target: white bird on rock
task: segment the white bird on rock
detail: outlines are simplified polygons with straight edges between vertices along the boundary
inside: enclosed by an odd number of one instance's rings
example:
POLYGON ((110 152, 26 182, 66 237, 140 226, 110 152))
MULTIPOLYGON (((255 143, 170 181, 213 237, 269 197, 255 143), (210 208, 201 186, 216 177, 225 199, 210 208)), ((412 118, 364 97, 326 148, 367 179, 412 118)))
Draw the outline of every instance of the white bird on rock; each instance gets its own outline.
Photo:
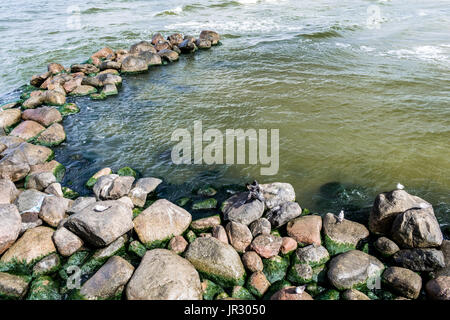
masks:
POLYGON ((403 190, 404 189, 404 185, 400 184, 402 183, 397 183, 396 188, 399 190, 403 190))
POLYGON ((344 212, 342 209, 337 217, 337 222, 340 223, 344 220, 344 212))
POLYGON ((304 286, 298 286, 295 288, 295 292, 298 294, 302 294, 305 290, 306 289, 306 285, 302 285, 304 286))

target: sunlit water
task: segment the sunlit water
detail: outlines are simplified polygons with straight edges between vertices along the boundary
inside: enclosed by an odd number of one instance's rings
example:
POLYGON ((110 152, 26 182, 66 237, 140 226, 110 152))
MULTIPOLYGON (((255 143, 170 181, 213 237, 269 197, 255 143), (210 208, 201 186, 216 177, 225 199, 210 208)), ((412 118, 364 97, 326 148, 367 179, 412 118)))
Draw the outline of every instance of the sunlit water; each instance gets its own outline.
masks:
POLYGON ((330 210, 358 209, 370 206, 377 193, 393 189, 397 182, 404 184, 407 190, 432 202, 442 225, 450 224, 450 164, 449 160, 450 124, 450 6, 447 0, 416 1, 412 0, 370 1, 355 0, 217 1, 196 0, 182 1, 107 1, 93 0, 82 3, 58 1, 20 1, 0 2, 0 92, 5 102, 18 95, 12 91, 28 81, 31 75, 43 72, 48 62, 59 62, 65 65, 86 60, 93 52, 106 45, 115 49, 127 48, 134 42, 149 39, 154 32, 197 34, 204 29, 212 29, 222 34, 222 46, 183 57, 178 63, 152 69, 148 74, 125 77, 119 96, 100 101, 77 98, 81 113, 63 121, 68 138, 56 151, 57 159, 68 167, 65 183, 84 193, 83 184, 92 173, 105 166, 117 169, 126 165, 136 168, 143 175, 164 178, 163 195, 173 200, 199 185, 242 184, 255 178, 262 182, 285 181, 294 185, 299 203, 304 207, 324 213, 330 210), (246 165, 221 166, 191 165, 174 165, 171 161, 171 134, 177 128, 192 128, 194 120, 202 120, 204 128, 280 129, 280 170, 276 176, 260 177, 260 166, 246 165), (71 6, 78 5, 80 15, 70 15, 71 6), (75 29, 78 16, 81 29, 75 29))

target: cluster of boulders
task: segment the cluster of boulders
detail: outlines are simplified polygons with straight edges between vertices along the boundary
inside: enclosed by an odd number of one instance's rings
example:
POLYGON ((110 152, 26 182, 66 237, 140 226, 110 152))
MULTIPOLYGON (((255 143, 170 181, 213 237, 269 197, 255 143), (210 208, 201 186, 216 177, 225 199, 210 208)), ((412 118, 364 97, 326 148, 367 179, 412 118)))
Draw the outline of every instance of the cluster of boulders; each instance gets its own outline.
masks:
POLYGON ((27 190, 19 191, 10 180, 1 180, 0 231, 0 297, 11 299, 126 299, 134 300, 219 299, 333 300, 408 299, 426 298, 444 300, 450 299, 449 266, 450 242, 443 238, 429 203, 402 190, 380 194, 375 201, 370 218, 369 228, 331 213, 321 216, 299 206, 292 186, 287 183, 258 184, 259 195, 253 197, 250 191, 227 191, 234 193, 220 205, 221 214, 213 213, 219 202, 207 208, 197 203, 217 198, 217 191, 209 186, 196 191, 203 198, 191 204, 191 198, 182 198, 174 203, 166 199, 158 199, 156 190, 162 181, 156 178, 140 178, 132 168, 124 167, 114 174, 110 168, 104 168, 91 177, 86 185, 92 188, 93 196, 69 199, 59 192, 61 188, 54 175, 47 172, 35 174, 27 180, 27 190), (191 218, 198 210, 212 213, 200 219, 191 218), (24 216, 41 221, 32 226, 23 221, 24 216), (80 286, 72 287, 74 269, 80 286), (373 235, 380 236, 374 241, 369 241, 373 235))

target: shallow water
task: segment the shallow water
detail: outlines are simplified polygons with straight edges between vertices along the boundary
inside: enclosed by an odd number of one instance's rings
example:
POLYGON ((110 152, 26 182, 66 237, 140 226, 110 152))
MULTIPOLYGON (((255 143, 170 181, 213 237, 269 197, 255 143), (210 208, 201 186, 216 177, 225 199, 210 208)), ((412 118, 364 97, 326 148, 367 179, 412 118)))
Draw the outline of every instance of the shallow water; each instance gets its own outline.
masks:
POLYGON ((450 224, 450 164, 449 160, 450 122, 450 6, 447 0, 416 1, 412 0, 372 1, 352 0, 218 1, 108 1, 92 0, 78 5, 80 16, 67 14, 69 5, 54 0, 28 2, 21 0, 0 4, 0 93, 3 101, 14 99, 17 93, 11 92, 34 74, 44 72, 47 63, 55 61, 68 65, 86 60, 92 53, 105 45, 118 49, 149 38, 155 32, 197 34, 203 29, 214 29, 223 35, 222 46, 180 58, 181 62, 152 69, 148 74, 125 77, 119 96, 100 101, 77 98, 82 113, 64 120, 68 140, 56 150, 56 159, 69 167, 65 181, 79 190, 92 173, 106 165, 116 169, 126 165, 136 168, 144 175, 162 177, 167 183, 161 194, 174 200, 192 188, 205 184, 221 185, 247 182, 255 178, 262 182, 283 181, 293 183, 300 205, 322 213, 370 206, 377 193, 393 189, 397 182, 404 184, 407 190, 432 202, 442 225, 450 224), (280 129, 280 170, 276 176, 260 177, 260 166, 243 165, 225 166, 173 165, 170 158, 172 132, 177 128, 192 128, 194 120, 202 120, 205 129, 250 128, 280 129), (73 30, 78 16, 81 28, 73 30), (371 24, 371 17, 377 18, 378 24, 371 24))

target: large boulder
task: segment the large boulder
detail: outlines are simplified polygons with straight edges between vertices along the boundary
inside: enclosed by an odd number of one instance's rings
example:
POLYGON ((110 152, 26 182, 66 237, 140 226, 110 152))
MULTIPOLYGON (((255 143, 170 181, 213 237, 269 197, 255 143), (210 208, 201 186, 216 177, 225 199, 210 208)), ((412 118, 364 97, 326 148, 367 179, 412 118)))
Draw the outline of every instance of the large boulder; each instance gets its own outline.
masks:
POLYGON ((33 109, 28 109, 23 112, 22 117, 23 120, 32 120, 37 122, 46 127, 47 127, 54 123, 62 121, 62 116, 60 112, 55 107, 44 106, 44 107, 33 109))
POLYGON ((282 204, 281 203, 279 210, 278 210, 273 213, 269 214, 268 219, 270 221, 273 228, 277 228, 300 216, 302 212, 302 210, 298 203, 294 202, 286 202, 282 204))
POLYGON ((361 224, 345 219, 343 221, 339 222, 336 216, 329 212, 323 219, 323 229, 325 246, 331 255, 334 255, 355 249, 359 241, 368 237, 369 236, 369 232, 365 226, 361 224))
POLYGON ((390 267, 385 270, 382 277, 383 281, 388 288, 400 295, 407 298, 411 299, 415 299, 419 296, 422 285, 422 278, 416 273, 408 269, 397 267, 390 267))
POLYGON ((53 196, 49 196, 44 198, 39 214, 39 218, 46 222, 49 225, 53 227, 57 227, 62 220, 67 217, 66 213, 72 201, 68 199, 63 197, 53 196))
POLYGON ((21 117, 21 113, 20 109, 15 108, 17 109, 7 109, 5 110, 1 109, 0 112, 0 128, 8 128, 14 125, 20 121, 21 117))
POLYGON ((0 272, 0 299, 22 299, 27 292, 28 288, 28 282, 24 280, 24 278, 20 276, 10 274, 2 272, 0 272))
POLYGON ((12 203, 15 201, 19 194, 19 192, 15 185, 11 180, 7 179, 0 179, 0 204, 7 204, 12 203))
POLYGON ((128 300, 202 300, 202 291, 199 274, 190 262, 174 253, 168 250, 162 249, 154 249, 147 252, 141 262, 127 286, 126 293, 128 300))
POLYGON ((398 215, 395 219, 391 231, 393 240, 402 248, 420 248, 439 247, 444 239, 438 222, 434 214, 432 207, 429 207, 424 209, 420 208, 416 208, 410 209, 398 215))
POLYGON ((173 237, 183 234, 189 226, 192 220, 191 214, 182 208, 164 199, 159 199, 137 216, 133 221, 135 230, 141 242, 145 244, 149 248, 154 248, 159 247, 169 241, 173 237))
POLYGON ((220 36, 217 32, 209 30, 204 30, 200 32, 199 39, 210 41, 213 46, 218 44, 220 40, 220 36))
POLYGON ((32 228, 26 231, 21 238, 14 243, 3 255, 0 260, 0 261, 5 263, 15 261, 22 261, 29 264, 38 260, 52 253, 57 252, 53 242, 52 237, 54 230, 48 227, 39 226, 41 227, 32 228))
POLYGON ((295 201, 296 196, 295 191, 291 184, 287 183, 274 182, 276 183, 265 184, 261 184, 260 186, 265 202, 266 207, 270 209, 281 205, 286 202, 291 202, 295 201))
POLYGON ((136 181, 135 185, 131 190, 128 195, 132 201, 135 206, 140 207, 144 207, 147 197, 147 195, 155 190, 158 186, 158 185, 162 183, 162 180, 155 178, 148 177, 150 178, 142 178, 136 181))
POLYGON ((94 193, 98 199, 105 200, 116 200, 122 197, 127 195, 130 191, 135 178, 131 176, 121 176, 114 174, 111 174, 99 177, 93 188, 94 193))
POLYGON ((394 191, 379 194, 375 199, 369 218, 369 228, 372 233, 383 235, 389 235, 393 223, 396 216, 412 208, 419 208, 425 206, 431 206, 428 202, 416 196, 411 195, 403 190, 392 190, 394 191))
POLYGON ((45 130, 45 127, 34 121, 30 120, 26 120, 21 123, 11 131, 10 135, 18 137, 28 141, 36 137, 42 132, 45 130))
POLYGON ((104 300, 112 298, 120 297, 126 285, 132 276, 134 271, 134 267, 131 264, 121 257, 117 256, 113 256, 86 282, 83 285, 80 290, 80 294, 84 299, 91 300, 104 300))
POLYGON ((0 255, 8 249, 17 239, 21 230, 22 222, 21 218, 16 206, 11 204, 0 204, 0 255))
POLYGON ((245 269, 238 254, 234 248, 230 245, 225 244, 216 238, 210 237, 200 237, 190 244, 190 245, 185 253, 185 258, 191 262, 194 266, 203 276, 224 287, 231 287, 238 285, 242 286, 245 281, 245 269))
POLYGON ((433 271, 445 267, 445 262, 444 257, 442 251, 436 249, 430 248, 418 248, 414 249, 404 249, 397 252, 393 257, 394 262, 398 265, 405 268, 410 269, 414 271, 433 271))
POLYGON ((129 55, 122 61, 121 70, 122 73, 138 73, 143 72, 148 70, 148 66, 147 61, 143 59, 132 55, 129 55))
POLYGON ((374 281, 380 277, 384 269, 384 264, 374 257, 367 254, 361 251, 353 250, 341 254, 333 258, 330 263, 327 275, 331 284, 340 290, 356 288, 354 289, 370 287, 374 282, 374 281))
POLYGON ((96 247, 103 247, 108 245, 121 236, 133 228, 132 215, 133 217, 132 209, 119 201, 100 201, 89 205, 77 213, 68 218, 64 225, 65 227, 80 237, 86 242, 96 247))
POLYGON ((291 221, 287 225, 287 234, 294 239, 299 243, 304 244, 312 244, 321 245, 321 240, 322 218, 317 215, 308 215, 301 217, 297 218, 291 221))
POLYGON ((257 200, 251 200, 247 202, 248 192, 245 192, 234 195, 225 201, 222 206, 222 211, 224 215, 224 219, 227 220, 241 223, 247 225, 258 219, 262 217, 264 210, 264 205, 261 201, 257 200))

